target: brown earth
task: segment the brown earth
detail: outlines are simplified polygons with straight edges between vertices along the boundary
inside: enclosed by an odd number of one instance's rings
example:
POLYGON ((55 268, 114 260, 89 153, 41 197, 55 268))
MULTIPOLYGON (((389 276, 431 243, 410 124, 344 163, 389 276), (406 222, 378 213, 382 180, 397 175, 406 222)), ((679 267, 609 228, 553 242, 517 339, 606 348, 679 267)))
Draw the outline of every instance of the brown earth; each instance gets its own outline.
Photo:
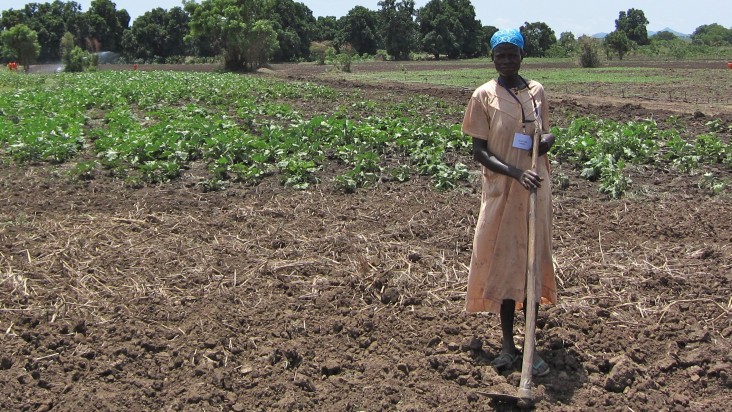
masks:
MULTIPOLYGON (((191 174, 178 181, 154 187, 132 188, 103 176, 82 183, 69 181, 51 164, 20 166, 1 160, 0 177, 0 410, 47 411, 161 410, 232 411, 399 411, 512 410, 515 406, 486 399, 485 391, 515 392, 520 373, 518 366, 498 373, 487 364, 501 349, 497 316, 465 315, 462 302, 479 199, 477 181, 450 192, 434 191, 426 181, 388 182, 348 195, 325 184, 305 192, 282 188, 274 178, 254 187, 234 186, 223 192, 203 193, 191 174)), ((662 169, 633 168, 633 192, 621 200, 608 200, 568 165, 557 165, 553 174, 569 178, 569 186, 554 185, 554 249, 560 296, 559 304, 539 311, 537 349, 553 369, 547 377, 535 379, 536 410, 557 411, 592 410, 726 410, 732 395, 732 214, 729 195, 713 196, 700 184, 700 177, 662 169)), ((647 98, 596 96, 551 91, 553 123, 565 126, 573 116, 590 114, 621 121, 652 117, 662 122, 672 116, 683 123, 690 137, 704 132, 712 116, 732 125, 730 105, 699 103, 691 98, 664 106, 647 98)), ((271 73, 298 80, 322 81, 341 89, 361 88, 366 98, 392 100, 423 92, 442 97, 448 104, 464 105, 471 91, 418 85, 354 83, 317 75, 315 66, 273 66, 271 73)), ((727 169, 714 172, 728 180, 732 175, 727 169)))

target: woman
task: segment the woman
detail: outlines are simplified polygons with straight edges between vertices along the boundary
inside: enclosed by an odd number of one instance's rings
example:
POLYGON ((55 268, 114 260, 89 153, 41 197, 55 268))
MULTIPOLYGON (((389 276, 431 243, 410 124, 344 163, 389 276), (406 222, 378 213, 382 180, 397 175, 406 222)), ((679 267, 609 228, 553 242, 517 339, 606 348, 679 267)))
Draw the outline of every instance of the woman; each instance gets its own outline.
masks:
MULTIPOLYGON (((556 303, 556 285, 551 253, 551 194, 549 164, 546 154, 554 143, 554 136, 549 133, 548 109, 543 87, 539 82, 525 80, 519 73, 523 55, 524 40, 520 32, 515 29, 497 31, 491 39, 492 56, 498 76, 475 90, 467 107, 462 127, 462 132, 473 137, 473 158, 482 165, 482 195, 480 212, 476 227, 469 273, 466 312, 490 312, 499 314, 503 338, 501 354, 490 363, 497 369, 507 368, 522 357, 514 344, 513 329, 515 311, 525 305, 525 287, 527 264, 529 190, 537 188, 536 207, 537 294, 544 303, 556 303), (542 135, 536 172, 531 170, 532 137, 536 130, 542 135)), ((550 370, 545 361, 535 354, 532 373, 536 376, 545 376, 550 370)))

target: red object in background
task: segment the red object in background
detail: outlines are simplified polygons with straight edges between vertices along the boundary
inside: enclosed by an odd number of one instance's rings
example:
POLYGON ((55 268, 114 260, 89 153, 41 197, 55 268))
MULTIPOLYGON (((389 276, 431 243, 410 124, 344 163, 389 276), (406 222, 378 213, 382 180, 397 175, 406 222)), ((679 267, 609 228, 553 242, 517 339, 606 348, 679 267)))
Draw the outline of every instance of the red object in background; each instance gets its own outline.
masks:
POLYGON ((732 69, 732 62, 728 62, 727 65, 728 68, 731 69, 732 69))
POLYGON ((9 70, 13 71, 17 71, 17 63, 15 62, 9 62, 7 66, 9 70))
POLYGON ((138 69, 138 64, 134 64, 133 66, 133 70, 137 71, 138 69))

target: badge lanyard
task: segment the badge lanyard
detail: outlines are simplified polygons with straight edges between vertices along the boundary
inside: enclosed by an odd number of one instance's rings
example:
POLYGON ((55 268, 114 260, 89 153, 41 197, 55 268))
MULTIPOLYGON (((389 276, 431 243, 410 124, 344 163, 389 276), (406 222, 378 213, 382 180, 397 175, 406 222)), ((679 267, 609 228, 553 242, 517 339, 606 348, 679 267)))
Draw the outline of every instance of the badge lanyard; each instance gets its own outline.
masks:
POLYGON ((538 131, 538 107, 534 96, 531 92, 528 84, 523 77, 519 76, 525 85, 531 98, 534 111, 534 119, 527 121, 523 105, 516 95, 502 82, 500 78, 497 80, 498 84, 508 91, 508 92, 519 104, 521 110, 522 124, 522 128, 525 135, 526 133, 526 128, 525 126, 527 123, 536 122, 535 127, 538 131))

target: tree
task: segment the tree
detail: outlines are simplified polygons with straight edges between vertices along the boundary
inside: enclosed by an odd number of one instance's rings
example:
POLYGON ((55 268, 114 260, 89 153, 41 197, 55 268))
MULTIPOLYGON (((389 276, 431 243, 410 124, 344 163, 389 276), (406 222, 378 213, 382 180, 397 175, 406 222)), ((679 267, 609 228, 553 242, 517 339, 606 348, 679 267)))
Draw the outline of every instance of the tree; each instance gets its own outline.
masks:
POLYGON ((39 44, 41 48, 38 58, 40 62, 58 62, 60 58, 60 43, 61 39, 73 22, 76 15, 80 15, 81 6, 75 2, 63 2, 56 0, 51 3, 27 3, 22 10, 11 10, 3 12, 0 21, 0 26, 7 29, 19 24, 24 24, 37 33, 39 44))
POLYGON ((480 55, 481 51, 481 41, 480 37, 482 33, 482 26, 480 21, 476 17, 475 9, 470 0, 447 0, 448 4, 452 9, 454 14, 460 25, 461 30, 458 33, 458 39, 461 46, 459 56, 454 57, 476 57, 480 55))
POLYGON ((379 19, 378 14, 362 6, 356 6, 348 12, 348 14, 342 17, 340 21, 341 29, 337 41, 339 45, 350 44, 358 54, 365 54, 374 55, 377 51, 382 43, 378 28, 379 19))
POLYGON ((110 0, 93 0, 88 11, 85 14, 88 26, 88 48, 95 52, 100 50, 115 51, 121 51, 122 42, 124 31, 129 28, 130 17, 126 10, 116 10, 116 5, 110 0))
POLYGON ((60 42, 60 53, 62 60, 66 57, 76 45, 76 40, 73 34, 67 31, 63 36, 60 42))
POLYGON ((38 33, 38 39, 41 49, 38 58, 39 61, 47 62, 58 61, 60 58, 60 41, 66 30, 62 14, 63 10, 63 3, 57 0, 53 3, 30 3, 25 6, 26 23, 30 28, 38 33))
POLYGON ((64 7, 63 12, 65 24, 65 30, 73 35, 77 46, 84 47, 86 39, 89 37, 89 25, 86 13, 81 13, 81 5, 73 0, 68 2, 64 3, 64 7))
POLYGON ((480 21, 476 19, 474 8, 469 0, 432 0, 417 12, 417 18, 423 51, 430 53, 438 59, 444 54, 451 58, 472 57, 487 53, 489 38, 485 39, 486 32, 481 25, 480 21))
POLYGON ((11 10, 2 11, 0 18, 0 29, 5 30, 9 29, 17 25, 26 23, 26 18, 23 10, 19 10, 9 9, 11 10))
POLYGON ((577 41, 574 34, 571 32, 562 32, 558 41, 559 45, 566 50, 568 55, 572 55, 576 51, 577 45, 577 41))
POLYGON ((569 32, 563 32, 560 36, 559 40, 554 44, 545 52, 545 56, 549 57, 560 58, 564 58, 569 57, 575 54, 577 47, 577 41, 573 33, 569 32))
POLYGON ((189 32, 185 39, 186 44, 190 46, 190 52, 194 55, 202 57, 209 57, 220 56, 222 53, 222 46, 221 41, 217 36, 219 34, 212 30, 199 30, 194 32, 193 27, 193 19, 198 9, 203 6, 193 0, 183 0, 183 8, 190 18, 189 25, 189 32))
POLYGON ((543 55, 549 57, 569 57, 574 55, 577 50, 577 41, 574 36, 571 32, 563 32, 559 37, 558 41, 550 46, 543 55))
POLYGON ((198 5, 184 4, 185 10, 192 10, 190 25, 192 38, 204 39, 211 43, 211 48, 223 54, 225 68, 229 70, 251 70, 264 65, 278 47, 277 34, 274 29, 272 22, 263 18, 266 5, 256 0, 205 0, 198 5))
POLYGON ((615 19, 616 31, 623 31, 629 39, 640 45, 645 45, 649 44, 649 41, 647 33, 647 26, 650 22, 646 19, 643 10, 631 8, 627 12, 621 11, 619 13, 619 17, 616 21, 615 19))
POLYGON ((2 42, 5 47, 12 55, 27 71, 30 65, 35 62, 40 52, 40 45, 38 41, 37 33, 24 24, 19 24, 11 28, 2 32, 1 37, 2 42))
POLYGON ((324 17, 320 16, 322 17, 318 17, 314 27, 313 39, 320 42, 327 41, 334 41, 337 37, 339 29, 338 23, 338 19, 334 16, 328 16, 324 17))
POLYGON ((271 21, 267 20, 257 20, 254 23, 247 39, 246 38, 247 47, 244 52, 245 60, 249 62, 250 68, 260 67, 267 63, 279 46, 277 40, 277 34, 274 29, 271 21))
POLYGON ((324 42, 312 42, 310 48, 310 58, 316 61, 318 65, 324 65, 327 57, 328 53, 333 51, 330 41, 326 41, 324 42))
POLYGON ((189 24, 190 22, 190 16, 182 7, 174 7, 168 10, 167 16, 165 21, 166 25, 166 32, 167 56, 181 56, 190 55, 190 46, 186 40, 186 38, 190 32, 189 24))
POLYGON ((678 36, 673 33, 669 31, 661 31, 656 33, 649 39, 652 41, 673 41, 679 38, 678 37, 678 36))
POLYGON ((480 46, 480 51, 481 55, 486 56, 490 55, 491 52, 490 41, 492 37, 499 29, 494 26, 485 26, 482 27, 479 35, 481 39, 480 46))
POLYGON ((273 26, 276 32, 279 45, 278 49, 273 56, 273 60, 278 61, 294 61, 308 57, 310 44, 312 40, 314 28, 316 21, 310 9, 303 4, 290 0, 273 0, 265 12, 267 18, 273 22, 273 26))
POLYGON ((732 44, 732 29, 728 29, 716 23, 707 25, 703 25, 696 28, 691 37, 694 44, 701 44, 709 46, 719 46, 732 44))
POLYGON ((444 0, 432 0, 418 11, 417 21, 421 38, 422 50, 433 55, 438 61, 441 55, 446 55, 455 54, 459 47, 456 36, 451 30, 452 26, 445 2, 444 0))
POLYGON ((613 51, 617 54, 620 60, 622 60, 624 56, 632 47, 632 42, 623 31, 616 30, 606 36, 604 40, 604 43, 608 57, 610 56, 613 51))
POLYGON ((161 8, 156 8, 137 18, 130 29, 124 32, 122 44, 124 55, 130 59, 140 58, 148 61, 157 60, 162 61, 166 58, 173 56, 183 56, 188 54, 188 48, 184 38, 191 32, 188 26, 191 17, 180 7, 176 7, 167 11, 161 8))
POLYGON ((584 35, 577 40, 580 50, 580 65, 584 68, 596 68, 600 66, 600 59, 598 50, 599 46, 598 47, 599 39, 584 35))
POLYGON ((414 0, 403 0, 398 2, 395 0, 385 0, 377 2, 381 9, 380 14, 382 25, 382 30, 384 45, 388 54, 392 56, 397 60, 408 60, 410 52, 416 48, 416 40, 417 26, 414 20, 415 8, 415 4, 414 0))
POLYGON ((554 31, 545 23, 541 22, 530 23, 526 22, 520 31, 524 37, 524 50, 527 56, 536 57, 543 57, 548 49, 557 41, 554 31))

